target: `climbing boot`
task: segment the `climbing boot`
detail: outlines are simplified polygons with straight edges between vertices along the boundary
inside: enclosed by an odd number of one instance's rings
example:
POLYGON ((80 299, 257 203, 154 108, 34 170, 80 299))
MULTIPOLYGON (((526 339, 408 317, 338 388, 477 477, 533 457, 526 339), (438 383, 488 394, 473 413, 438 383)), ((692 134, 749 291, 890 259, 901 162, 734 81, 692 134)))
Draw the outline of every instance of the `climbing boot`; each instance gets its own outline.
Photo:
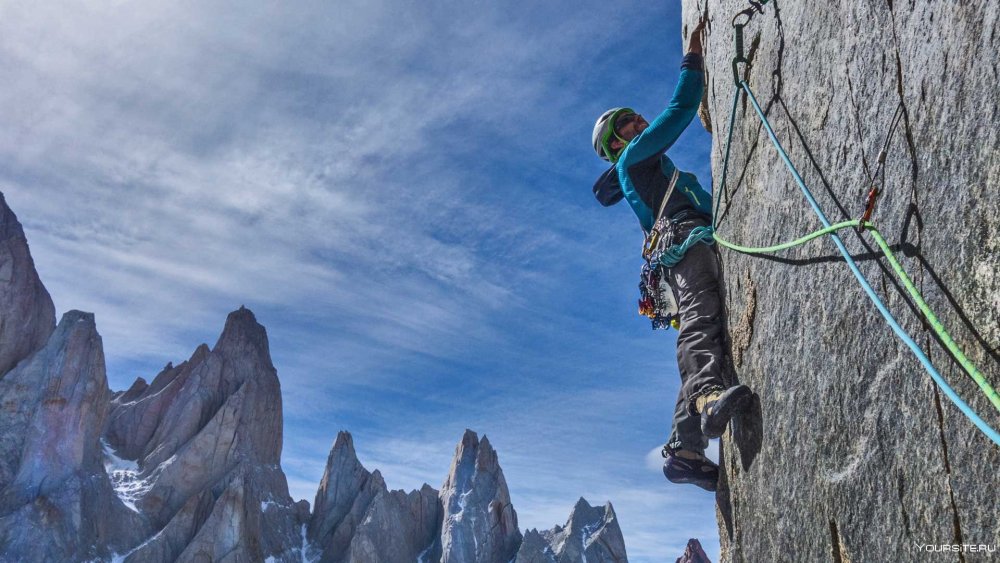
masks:
POLYGON ((743 411, 749 406, 752 395, 750 388, 744 385, 738 385, 721 392, 712 392, 697 398, 695 404, 696 410, 700 413, 702 433, 708 438, 718 438, 724 433, 730 419, 735 415, 743 411))
POLYGON ((689 459, 678 455, 664 447, 663 455, 666 459, 663 465, 663 472, 668 481, 678 484, 693 484, 705 490, 712 492, 716 490, 719 469, 717 465, 703 456, 699 459, 689 459))

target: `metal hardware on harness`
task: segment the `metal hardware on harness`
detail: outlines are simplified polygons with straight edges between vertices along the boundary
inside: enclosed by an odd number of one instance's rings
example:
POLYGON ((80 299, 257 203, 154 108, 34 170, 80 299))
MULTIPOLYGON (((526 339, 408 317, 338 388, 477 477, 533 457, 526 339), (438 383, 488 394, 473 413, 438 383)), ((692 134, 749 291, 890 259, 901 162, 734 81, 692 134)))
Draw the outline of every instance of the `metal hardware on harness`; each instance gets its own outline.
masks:
POLYGON ((640 293, 639 308, 638 313, 650 319, 653 330, 673 328, 679 328, 679 324, 677 319, 678 309, 670 286, 663 277, 665 273, 662 266, 647 263, 642 268, 639 287, 640 293))
POLYGON ((643 245, 642 254, 644 260, 649 261, 655 248, 656 248, 660 240, 660 231, 654 227, 646 237, 643 245))

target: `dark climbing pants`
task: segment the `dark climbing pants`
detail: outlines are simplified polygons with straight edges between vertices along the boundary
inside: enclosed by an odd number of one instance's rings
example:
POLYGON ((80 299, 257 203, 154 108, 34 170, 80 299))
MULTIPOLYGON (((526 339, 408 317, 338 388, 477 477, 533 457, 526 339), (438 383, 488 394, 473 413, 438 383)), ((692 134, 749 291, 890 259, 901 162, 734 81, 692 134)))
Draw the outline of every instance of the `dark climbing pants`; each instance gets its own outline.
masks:
MULTIPOLYGON (((723 356, 723 311, 718 259, 715 247, 699 243, 690 248, 681 262, 666 272, 679 308, 680 326, 677 341, 678 364, 681 380, 681 386, 675 409, 672 431, 667 448, 703 453, 709 441, 701 432, 700 419, 689 406, 697 397, 712 391, 725 388, 722 376, 723 356)), ((693 216, 671 224, 668 241, 673 244, 684 241, 693 228, 710 224, 703 216, 693 216)))

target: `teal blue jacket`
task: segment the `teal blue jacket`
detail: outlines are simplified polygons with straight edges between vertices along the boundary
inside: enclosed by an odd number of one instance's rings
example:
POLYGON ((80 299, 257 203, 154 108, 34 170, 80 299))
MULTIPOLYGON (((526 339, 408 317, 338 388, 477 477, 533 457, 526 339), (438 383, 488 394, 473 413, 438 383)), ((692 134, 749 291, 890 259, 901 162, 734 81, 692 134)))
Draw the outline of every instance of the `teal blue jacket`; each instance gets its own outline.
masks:
MULTIPOLYGON (((668 106, 642 133, 633 139, 623 151, 615 167, 623 194, 637 216, 644 230, 648 232, 652 227, 676 166, 665 153, 675 142, 696 115, 703 93, 703 63, 700 55, 688 54, 684 59, 678 83, 668 106)), ((680 171, 675 190, 662 215, 670 217, 685 209, 693 209, 706 215, 711 216, 711 195, 702 188, 695 174, 680 171)))

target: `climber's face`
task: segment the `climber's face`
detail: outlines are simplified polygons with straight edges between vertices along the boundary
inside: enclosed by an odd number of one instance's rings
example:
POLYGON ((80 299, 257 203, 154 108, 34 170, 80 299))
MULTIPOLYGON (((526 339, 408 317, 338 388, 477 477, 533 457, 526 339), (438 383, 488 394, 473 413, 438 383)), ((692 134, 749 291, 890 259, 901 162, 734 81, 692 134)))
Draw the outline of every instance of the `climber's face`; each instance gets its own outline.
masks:
POLYGON ((618 137, 628 142, 633 139, 641 133, 648 127, 648 122, 639 114, 629 113, 621 116, 617 119, 614 125, 617 136, 611 140, 610 147, 616 151, 625 145, 618 137))

